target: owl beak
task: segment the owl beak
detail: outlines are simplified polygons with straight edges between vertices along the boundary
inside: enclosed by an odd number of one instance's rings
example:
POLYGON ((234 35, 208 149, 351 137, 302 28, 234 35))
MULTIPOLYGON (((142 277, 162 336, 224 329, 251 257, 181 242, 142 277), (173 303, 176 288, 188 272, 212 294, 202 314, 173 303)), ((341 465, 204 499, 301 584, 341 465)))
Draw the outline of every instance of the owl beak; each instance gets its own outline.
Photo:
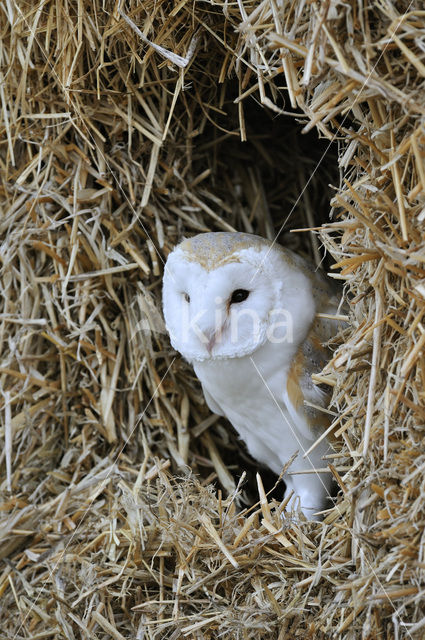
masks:
POLYGON ((211 357, 213 350, 217 345, 220 341, 222 334, 223 330, 223 326, 219 327, 216 325, 214 326, 210 321, 206 327, 204 322, 201 326, 197 325, 197 335, 200 340, 205 347, 211 357))
POLYGON ((206 346, 207 349, 209 354, 211 355, 213 347, 214 347, 216 340, 216 334, 215 332, 207 336, 207 341, 208 339, 206 346))
POLYGON ((221 334, 221 329, 219 330, 204 330, 203 333, 205 339, 205 343, 204 343, 209 354, 211 355, 212 353, 213 348, 216 346, 217 342, 220 338, 221 334))

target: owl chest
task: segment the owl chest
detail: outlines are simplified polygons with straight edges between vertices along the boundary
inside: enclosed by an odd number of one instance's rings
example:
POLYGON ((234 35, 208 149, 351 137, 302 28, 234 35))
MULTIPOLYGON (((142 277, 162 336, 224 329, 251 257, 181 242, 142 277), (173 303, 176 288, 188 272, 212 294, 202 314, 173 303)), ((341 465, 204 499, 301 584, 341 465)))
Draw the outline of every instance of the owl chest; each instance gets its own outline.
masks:
POLYGON ((282 466, 278 452, 282 449, 282 438, 290 428, 292 420, 283 400, 282 391, 285 387, 287 374, 285 364, 286 358, 275 360, 257 353, 253 356, 247 356, 243 358, 197 363, 194 368, 204 387, 227 418, 233 425, 247 445, 249 451, 254 457, 279 473, 282 466))
POLYGON ((281 402, 289 369, 293 356, 294 347, 286 349, 269 343, 267 343, 252 354, 238 358, 214 359, 194 363, 195 372, 202 383, 220 406, 229 408, 237 406, 239 411, 249 414, 253 409, 257 409, 260 403, 267 404, 281 402))
POLYGON ((254 375, 255 371, 250 362, 246 362, 244 357, 242 362, 237 362, 233 359, 203 363, 195 365, 195 372, 202 383, 220 406, 224 407, 235 402, 241 407, 245 406, 248 399, 253 397, 254 392, 258 398, 258 380, 256 380, 254 375))

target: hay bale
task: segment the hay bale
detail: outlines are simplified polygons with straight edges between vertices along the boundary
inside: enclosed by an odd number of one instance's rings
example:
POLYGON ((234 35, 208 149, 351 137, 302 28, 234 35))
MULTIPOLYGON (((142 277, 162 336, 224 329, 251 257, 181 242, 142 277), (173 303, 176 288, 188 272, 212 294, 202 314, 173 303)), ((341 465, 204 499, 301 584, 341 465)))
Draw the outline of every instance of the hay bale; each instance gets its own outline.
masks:
POLYGON ((0 616, 4 637, 61 638, 296 638, 422 638, 425 624, 423 539, 424 507, 422 434, 424 422, 424 235, 425 201, 424 141, 424 15, 419 2, 379 1, 364 7, 357 2, 229 3, 100 3, 41 1, 34 7, 20 1, 6 4, 0 18, 3 43, 1 169, 2 176, 0 366, 2 461, 0 616), (190 369, 172 353, 162 325, 159 299, 162 262, 182 234, 214 229, 254 230, 320 258, 317 234, 289 234, 296 227, 321 227, 320 238, 333 258, 332 274, 343 282, 351 320, 331 361, 318 379, 333 385, 335 451, 328 463, 341 492, 322 523, 293 522, 282 517, 283 505, 266 493, 258 478, 258 502, 241 510, 241 469, 249 466, 227 424, 207 412, 200 389, 190 369), (331 180, 335 186, 329 218, 329 196, 323 185, 331 180))

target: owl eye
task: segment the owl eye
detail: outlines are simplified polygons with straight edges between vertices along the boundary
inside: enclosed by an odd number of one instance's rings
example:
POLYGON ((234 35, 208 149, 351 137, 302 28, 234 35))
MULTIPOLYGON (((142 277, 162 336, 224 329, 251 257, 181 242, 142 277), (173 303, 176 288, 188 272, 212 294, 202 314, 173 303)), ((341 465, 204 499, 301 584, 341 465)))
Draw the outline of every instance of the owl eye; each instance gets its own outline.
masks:
POLYGON ((184 298, 187 303, 190 303, 190 297, 188 293, 184 293, 183 296, 184 294, 184 298))
POLYGON ((247 299, 249 295, 250 292, 244 289, 238 289, 234 291, 233 292, 231 296, 230 303, 231 304, 236 303, 240 303, 247 299))

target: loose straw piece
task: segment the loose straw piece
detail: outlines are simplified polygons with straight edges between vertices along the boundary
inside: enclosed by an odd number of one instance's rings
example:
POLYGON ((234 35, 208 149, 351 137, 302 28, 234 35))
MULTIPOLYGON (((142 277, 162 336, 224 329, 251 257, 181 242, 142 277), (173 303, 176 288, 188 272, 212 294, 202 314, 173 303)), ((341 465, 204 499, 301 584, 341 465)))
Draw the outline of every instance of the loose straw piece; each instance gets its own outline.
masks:
POLYGON ((373 344, 372 363, 369 384, 367 403, 367 409, 364 432, 363 449, 363 457, 369 456, 369 447, 372 419, 375 406, 375 392, 381 348, 381 341, 382 325, 380 321, 382 314, 383 306, 382 295, 378 288, 375 291, 375 299, 376 303, 374 324, 375 328, 373 332, 373 344))
POLYGON ((187 67, 193 56, 197 42, 197 38, 195 35, 192 39, 188 49, 188 53, 186 57, 183 57, 170 51, 151 41, 146 37, 132 20, 119 8, 119 13, 126 22, 135 32, 140 38, 144 42, 150 46, 161 55, 183 69, 187 67))
POLYGON ((206 514, 201 514, 200 518, 203 525, 206 530, 220 549, 225 556, 233 566, 235 569, 239 568, 239 564, 224 544, 211 522, 206 514))

